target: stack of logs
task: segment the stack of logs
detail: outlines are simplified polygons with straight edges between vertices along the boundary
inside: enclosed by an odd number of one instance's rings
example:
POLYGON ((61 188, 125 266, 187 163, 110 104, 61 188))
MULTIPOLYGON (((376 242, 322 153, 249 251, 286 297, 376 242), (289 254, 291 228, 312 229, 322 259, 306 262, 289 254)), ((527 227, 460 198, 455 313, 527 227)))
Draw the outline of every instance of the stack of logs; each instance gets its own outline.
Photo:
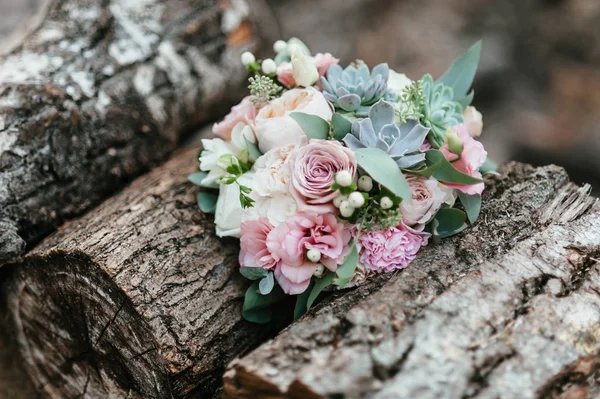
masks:
POLYGON ((158 163, 175 147, 182 132, 206 120, 214 110, 209 104, 225 105, 242 81, 232 81, 231 59, 253 41, 241 2, 163 1, 55 1, 38 29, 0 63, 0 206, 0 362, 0 398, 140 397, 239 398, 580 398, 600 396, 600 203, 590 195, 590 187, 572 185, 563 169, 553 166, 538 168, 516 163, 505 164, 499 176, 488 179, 479 222, 458 236, 425 249, 409 268, 399 273, 376 276, 358 288, 329 294, 305 316, 294 323, 284 317, 267 326, 257 326, 240 318, 246 282, 238 272, 236 240, 216 238, 211 216, 201 213, 196 204, 197 190, 185 177, 197 169, 196 148, 178 151, 166 162, 101 202, 134 176, 158 163), (49 236, 38 242, 64 220, 85 212, 49 236))

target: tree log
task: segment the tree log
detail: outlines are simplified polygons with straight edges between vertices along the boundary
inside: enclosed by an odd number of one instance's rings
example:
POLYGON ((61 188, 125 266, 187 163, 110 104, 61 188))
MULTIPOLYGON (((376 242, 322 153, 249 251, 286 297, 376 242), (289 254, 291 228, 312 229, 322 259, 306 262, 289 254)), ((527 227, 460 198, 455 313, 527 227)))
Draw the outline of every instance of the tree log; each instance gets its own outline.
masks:
MULTIPOLYGON (((21 382, 25 374, 33 382, 33 388, 48 397, 169 397, 210 397, 219 386, 226 362, 273 336, 277 325, 261 326, 245 322, 241 317, 241 306, 248 283, 238 272, 238 245, 236 240, 221 240, 215 236, 212 215, 202 214, 197 206, 195 188, 185 177, 197 168, 196 149, 184 152, 160 168, 135 181, 126 189, 83 217, 71 222, 43 241, 20 262, 6 265, 1 271, 0 328, 7 337, 3 352, 11 349, 14 364, 22 364, 21 382)), ((11 368, 0 364, 0 380, 6 379, 11 368)), ((0 397, 20 397, 1 393, 5 382, 0 381, 0 397)), ((12 390, 23 393, 21 386, 12 390)))
POLYGON ((389 276, 381 275, 353 291, 337 292, 277 337, 246 356, 231 363, 224 377, 225 397, 232 398, 508 398, 586 398, 600 395, 600 208, 600 202, 589 195, 590 186, 578 187, 571 183, 562 169, 552 166, 537 169, 514 163, 507 166, 486 192, 481 216, 475 226, 437 246, 427 247, 407 269, 389 276))
POLYGON ((256 44, 249 23, 243 21, 247 13, 244 1, 171 0, 51 0, 38 26, 30 27, 31 34, 10 53, 0 58, 0 264, 22 254, 27 246, 36 243, 66 219, 88 210, 136 176, 163 160, 175 147, 182 133, 208 120, 216 119, 234 99, 239 99, 245 76, 238 57, 240 48, 256 44))

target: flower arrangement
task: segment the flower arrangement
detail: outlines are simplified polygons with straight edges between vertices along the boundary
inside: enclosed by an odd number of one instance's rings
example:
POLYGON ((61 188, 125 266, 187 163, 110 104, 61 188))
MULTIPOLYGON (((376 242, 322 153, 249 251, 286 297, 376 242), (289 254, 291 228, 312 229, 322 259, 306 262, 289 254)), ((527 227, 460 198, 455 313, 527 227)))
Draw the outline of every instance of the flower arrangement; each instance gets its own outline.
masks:
POLYGON ((381 63, 371 69, 360 59, 343 69, 330 53, 312 55, 304 43, 294 37, 287 42, 279 40, 274 44, 275 58, 259 61, 249 52, 242 54, 242 62, 250 73, 249 93, 213 130, 217 138, 203 140, 203 150, 199 156, 200 170, 189 177, 192 182, 208 189, 198 193, 198 204, 204 212, 214 212, 217 235, 240 238, 240 274, 253 281, 246 294, 242 315, 248 320, 264 324, 271 319, 271 305, 288 295, 297 295, 295 318, 309 309, 323 290, 355 287, 375 273, 390 272, 406 268, 424 246, 460 232, 475 221, 479 212, 484 184, 481 175, 495 171, 481 143, 476 140, 482 130, 482 116, 471 104, 474 92, 469 90, 479 61, 481 44, 477 43, 455 62, 441 78, 434 80, 429 74, 415 81, 381 63))

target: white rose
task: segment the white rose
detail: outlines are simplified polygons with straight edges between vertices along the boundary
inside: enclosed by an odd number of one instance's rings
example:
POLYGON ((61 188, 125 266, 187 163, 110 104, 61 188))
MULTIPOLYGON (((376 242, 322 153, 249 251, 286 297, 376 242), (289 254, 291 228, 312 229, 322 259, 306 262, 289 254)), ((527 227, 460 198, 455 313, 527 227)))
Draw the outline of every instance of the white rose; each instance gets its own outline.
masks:
POLYGON ((246 144, 244 138, 244 129, 248 126, 243 123, 238 123, 232 131, 231 141, 227 142, 219 138, 202 140, 203 150, 199 159, 200 163, 200 170, 210 172, 200 183, 204 186, 210 186, 218 182, 221 177, 228 174, 225 170, 218 166, 218 161, 221 156, 228 154, 234 155, 244 162, 248 162, 248 152, 246 151, 246 144))
POLYGON ((297 213, 297 208, 296 203, 290 195, 286 194, 279 195, 272 197, 263 197, 257 196, 251 195, 255 200, 254 206, 245 210, 242 220, 256 220, 262 218, 267 218, 271 224, 275 227, 286 221, 290 217, 297 213))
POLYGON ((291 153, 296 145, 288 145, 286 146, 272 149, 260 157, 254 165, 255 176, 254 179, 254 191, 261 196, 265 197, 289 193, 288 184, 291 177, 291 169, 288 160, 291 153))
POLYGON ((388 89, 398 95, 402 94, 404 88, 410 85, 413 81, 404 74, 395 72, 395 71, 390 69, 389 72, 388 83, 387 85, 388 89))
POLYGON ((435 215, 444 201, 447 199, 447 193, 441 189, 441 185, 436 179, 432 178, 427 179, 419 176, 411 176, 406 179, 410 187, 412 200, 401 202, 400 207, 404 223, 408 226, 423 225, 430 221, 435 215))
POLYGON ((293 112, 300 112, 318 116, 326 120, 330 120, 333 114, 331 107, 320 91, 313 88, 307 88, 303 89, 293 89, 286 92, 279 98, 272 101, 263 107, 255 118, 255 125, 254 129, 260 150, 264 153, 274 148, 281 147, 291 144, 296 144, 298 141, 306 136, 299 124, 289 114, 293 112))
POLYGON ((482 114, 473 106, 467 106, 463 113, 464 122, 467 127, 470 136, 474 138, 480 136, 482 132, 483 126, 482 114))
MULTIPOLYGON (((245 211, 242 207, 240 201, 240 192, 238 184, 235 183, 228 185, 221 183, 220 188, 219 195, 215 211, 215 216, 216 234, 220 237, 230 236, 239 238, 241 230, 241 221, 245 211)), ((239 184, 252 188, 254 173, 249 171, 238 178, 239 184)))

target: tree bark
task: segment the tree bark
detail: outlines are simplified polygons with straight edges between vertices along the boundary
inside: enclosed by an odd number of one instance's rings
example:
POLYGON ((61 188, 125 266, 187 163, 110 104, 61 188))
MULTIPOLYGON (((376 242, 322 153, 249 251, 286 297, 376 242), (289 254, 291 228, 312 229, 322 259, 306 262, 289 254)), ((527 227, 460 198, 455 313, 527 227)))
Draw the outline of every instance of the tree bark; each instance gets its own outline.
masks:
POLYGON ((212 215, 201 214, 196 202, 196 188, 186 180, 187 174, 197 169, 196 148, 179 154, 174 160, 134 182, 126 189, 80 219, 74 220, 46 239, 20 262, 6 265, 1 272, 0 331, 6 332, 3 353, 16 364, 23 364, 18 387, 8 387, 7 373, 16 371, 5 365, 0 367, 0 397, 29 397, 23 386, 23 374, 30 378, 34 388, 47 397, 142 397, 146 398, 183 397, 210 397, 219 386, 225 363, 274 335, 277 325, 261 326, 245 322, 241 317, 241 308, 247 282, 238 272, 238 245, 236 240, 221 240, 215 236, 212 215))
POLYGON ((232 398, 508 398, 584 398, 600 396, 600 265, 600 203, 589 195, 590 186, 578 187, 570 183, 563 170, 554 166, 536 168, 514 163, 504 168, 502 173, 486 191, 481 216, 475 226, 437 246, 427 247, 407 269, 392 275, 380 275, 356 290, 337 292, 276 338, 230 364, 224 379, 225 397, 232 398))
POLYGON ((234 99, 239 99, 245 76, 238 57, 240 48, 256 44, 246 16, 244 1, 168 0, 53 0, 30 29, 31 33, 8 54, 0 58, 0 264, 22 254, 24 250, 51 232, 66 219, 86 211, 136 176, 163 160, 175 147, 182 134, 191 128, 219 116, 234 99))

